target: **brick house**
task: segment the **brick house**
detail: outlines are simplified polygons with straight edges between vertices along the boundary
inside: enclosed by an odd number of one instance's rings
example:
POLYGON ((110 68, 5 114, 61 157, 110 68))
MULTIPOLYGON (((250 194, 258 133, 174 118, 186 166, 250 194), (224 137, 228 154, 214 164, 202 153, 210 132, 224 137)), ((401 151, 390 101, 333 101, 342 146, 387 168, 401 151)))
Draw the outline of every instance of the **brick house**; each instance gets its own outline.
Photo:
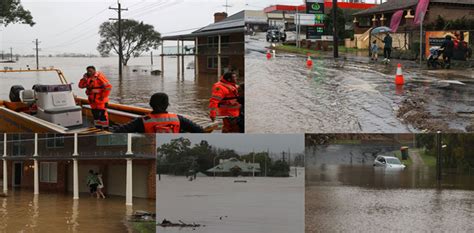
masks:
POLYGON ((0 174, 7 186, 3 186, 4 191, 9 188, 31 189, 40 192, 73 193, 74 198, 79 198, 79 193, 85 193, 89 192, 86 182, 89 169, 101 173, 103 177, 105 195, 112 195, 125 196, 130 199, 126 202, 131 204, 131 197, 155 199, 156 144, 154 135, 111 134, 107 135, 65 135, 43 134, 0 134, 1 157, 4 163, 0 168, 0 174), (35 187, 35 160, 38 167, 38 187, 35 187), (127 173, 130 169, 132 179, 128 180, 127 173), (128 184, 131 188, 131 195, 127 195, 128 184), (74 175, 77 171, 77 184, 74 175), (3 172, 6 164, 7 171, 3 172))

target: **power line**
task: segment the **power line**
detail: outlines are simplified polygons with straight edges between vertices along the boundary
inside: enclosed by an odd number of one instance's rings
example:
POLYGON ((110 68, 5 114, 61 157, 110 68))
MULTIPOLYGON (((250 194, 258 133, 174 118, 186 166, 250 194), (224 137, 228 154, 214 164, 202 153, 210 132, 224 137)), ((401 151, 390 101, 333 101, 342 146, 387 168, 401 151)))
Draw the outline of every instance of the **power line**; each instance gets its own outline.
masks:
POLYGON ((122 77, 122 61, 123 57, 122 38, 122 31, 121 27, 122 19, 121 15, 122 11, 128 11, 128 9, 126 7, 125 9, 121 7, 121 4, 119 0, 117 3, 118 7, 116 8, 109 7, 109 9, 117 11, 118 14, 118 18, 116 19, 110 19, 113 20, 117 20, 118 22, 118 43, 119 67, 119 79, 123 78, 122 77))

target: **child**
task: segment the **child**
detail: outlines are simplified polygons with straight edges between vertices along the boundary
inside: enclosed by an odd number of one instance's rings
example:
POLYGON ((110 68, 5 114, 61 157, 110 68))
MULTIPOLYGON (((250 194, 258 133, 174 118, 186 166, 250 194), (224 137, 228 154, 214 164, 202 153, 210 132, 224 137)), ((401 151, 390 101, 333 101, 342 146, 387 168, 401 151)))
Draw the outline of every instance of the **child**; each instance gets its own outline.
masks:
POLYGON ((371 53, 372 55, 371 60, 373 60, 377 61, 378 59, 378 47, 376 43, 376 41, 375 39, 371 45, 371 53))

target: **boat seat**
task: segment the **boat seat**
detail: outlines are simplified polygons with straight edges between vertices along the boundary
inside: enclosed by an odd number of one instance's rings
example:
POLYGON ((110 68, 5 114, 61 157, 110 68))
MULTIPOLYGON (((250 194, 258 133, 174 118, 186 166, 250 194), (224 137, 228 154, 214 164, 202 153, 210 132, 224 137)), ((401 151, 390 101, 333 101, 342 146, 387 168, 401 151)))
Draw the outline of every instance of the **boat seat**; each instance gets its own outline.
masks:
POLYGON ((22 90, 20 94, 22 102, 25 103, 34 103, 36 100, 35 96, 35 92, 32 90, 22 90))

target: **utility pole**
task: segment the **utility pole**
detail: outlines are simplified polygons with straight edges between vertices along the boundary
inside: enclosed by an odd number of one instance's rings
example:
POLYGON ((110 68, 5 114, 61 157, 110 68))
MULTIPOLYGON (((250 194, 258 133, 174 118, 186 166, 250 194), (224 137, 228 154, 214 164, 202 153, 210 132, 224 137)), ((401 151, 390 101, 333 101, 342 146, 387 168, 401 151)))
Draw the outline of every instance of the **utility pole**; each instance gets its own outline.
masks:
POLYGON ((128 8, 123 9, 122 7, 121 9, 121 4, 119 0, 117 1, 118 7, 116 8, 109 7, 110 10, 116 10, 118 13, 118 19, 112 18, 109 20, 117 20, 118 22, 118 44, 119 68, 119 79, 123 78, 122 77, 122 72, 123 74, 122 67, 123 62, 122 60, 123 56, 122 37, 121 20, 122 22, 121 13, 123 11, 128 11, 128 8))
POLYGON ((39 67, 39 45, 40 41, 39 43, 38 39, 34 39, 36 40, 32 42, 35 43, 36 59, 36 68, 38 71, 39 67))
POLYGON ((333 5, 332 9, 333 17, 333 49, 334 55, 333 53, 334 58, 338 58, 338 44, 337 27, 337 8, 338 8, 337 4, 337 0, 333 0, 333 5))
POLYGON ((10 61, 13 61, 13 56, 12 47, 10 47, 10 61))
POLYGON ((231 7, 232 7, 232 6, 228 4, 228 0, 226 0, 226 1, 225 5, 223 5, 225 8, 225 12, 228 13, 228 8, 231 7))
POLYGON ((153 65, 153 51, 151 51, 150 54, 151 62, 152 67, 153 65))
POLYGON ((1 54, 2 60, 4 60, 4 51, 2 49, 1 54))

